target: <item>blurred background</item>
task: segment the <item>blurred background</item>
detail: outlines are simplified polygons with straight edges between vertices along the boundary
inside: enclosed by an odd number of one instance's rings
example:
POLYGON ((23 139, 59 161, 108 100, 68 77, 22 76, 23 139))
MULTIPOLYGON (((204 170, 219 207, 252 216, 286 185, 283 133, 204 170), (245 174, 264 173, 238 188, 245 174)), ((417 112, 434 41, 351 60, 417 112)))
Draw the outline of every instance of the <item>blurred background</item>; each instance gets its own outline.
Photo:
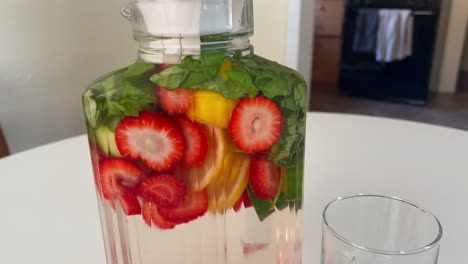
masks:
MULTIPOLYGON (((406 119, 468 130, 468 40, 467 36, 468 0, 459 0, 255 0, 255 33, 253 43, 258 54, 295 68, 302 72, 311 85, 310 109, 314 111, 345 112, 406 119), (379 33, 394 34, 396 25, 401 29, 398 33, 410 38, 406 43, 405 57, 395 56, 394 51, 401 47, 383 42, 392 48, 383 60, 375 50, 382 46, 379 33), (400 10, 396 16, 407 15, 399 22, 374 22, 384 9, 400 10)), ((123 0, 79 1, 49 0, 3 0, 0 30, 2 37, 0 44, 0 124, 3 131, 3 140, 0 132, 0 156, 21 151, 58 140, 85 133, 85 128, 81 106, 81 94, 89 83, 98 77, 132 62, 136 56, 136 46, 132 38, 129 23, 119 15, 123 0)))

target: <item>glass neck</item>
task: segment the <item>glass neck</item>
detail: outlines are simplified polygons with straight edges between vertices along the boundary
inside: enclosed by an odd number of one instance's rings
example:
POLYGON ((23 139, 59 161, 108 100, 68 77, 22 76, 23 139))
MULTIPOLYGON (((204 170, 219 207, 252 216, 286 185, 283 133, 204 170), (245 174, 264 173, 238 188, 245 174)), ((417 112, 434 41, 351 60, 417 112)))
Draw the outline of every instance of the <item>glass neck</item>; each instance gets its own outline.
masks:
POLYGON ((241 56, 247 56, 253 54, 253 47, 251 46, 248 34, 235 36, 227 34, 217 34, 215 35, 188 37, 162 38, 148 37, 135 37, 139 44, 138 55, 139 59, 147 63, 164 64, 180 64, 184 56, 195 56, 199 55, 206 50, 225 50, 227 54, 241 51, 241 56))

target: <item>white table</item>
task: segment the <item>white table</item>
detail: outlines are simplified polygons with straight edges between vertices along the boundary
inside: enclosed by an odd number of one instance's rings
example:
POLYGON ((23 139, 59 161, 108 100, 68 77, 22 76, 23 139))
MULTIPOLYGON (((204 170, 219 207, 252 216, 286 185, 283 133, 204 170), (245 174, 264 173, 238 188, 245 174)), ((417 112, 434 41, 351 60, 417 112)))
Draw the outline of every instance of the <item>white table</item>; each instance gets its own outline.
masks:
MULTIPOLYGON (((349 115, 323 114, 311 114, 308 123, 306 190, 304 263, 318 264, 320 260, 321 210, 327 202, 341 195, 361 193, 382 193, 403 197, 425 206, 439 217, 444 227, 440 263, 468 263, 468 255, 465 251, 468 245, 468 132, 404 121, 349 115)), ((95 264, 106 263, 92 178, 86 137, 80 136, 37 148, 0 160, 0 200, 1 206, 0 229, 0 263, 95 264)))

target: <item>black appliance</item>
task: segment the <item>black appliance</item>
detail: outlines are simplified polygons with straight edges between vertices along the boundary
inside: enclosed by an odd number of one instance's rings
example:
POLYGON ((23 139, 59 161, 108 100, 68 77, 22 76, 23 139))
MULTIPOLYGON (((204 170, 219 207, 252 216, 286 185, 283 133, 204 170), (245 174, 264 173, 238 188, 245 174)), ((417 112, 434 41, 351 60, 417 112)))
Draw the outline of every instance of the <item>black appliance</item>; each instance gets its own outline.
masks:
POLYGON ((355 96, 361 96, 408 103, 421 105, 427 102, 429 94, 429 86, 439 16, 440 6, 440 0, 348 0, 346 6, 345 21, 343 35, 342 57, 340 69, 340 89, 343 93, 355 96), (388 8, 409 9, 413 11, 414 20, 413 55, 401 61, 386 63, 377 62, 374 54, 365 54, 353 52, 353 40, 356 27, 356 18, 359 8, 388 8))

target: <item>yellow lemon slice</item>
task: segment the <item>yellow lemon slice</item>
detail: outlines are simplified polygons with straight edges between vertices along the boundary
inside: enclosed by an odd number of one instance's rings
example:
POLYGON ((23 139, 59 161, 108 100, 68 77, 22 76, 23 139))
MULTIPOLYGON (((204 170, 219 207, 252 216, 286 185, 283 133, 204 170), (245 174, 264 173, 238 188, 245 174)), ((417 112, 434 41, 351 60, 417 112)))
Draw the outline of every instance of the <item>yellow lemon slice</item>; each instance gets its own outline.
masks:
POLYGON ((242 195, 248 183, 250 157, 246 155, 238 153, 229 153, 224 159, 223 164, 223 168, 217 176, 217 177, 208 187, 209 201, 210 203, 209 210, 213 212, 221 211, 223 209, 227 210, 232 208, 236 202, 242 195))
POLYGON ((198 168, 182 168, 180 165, 176 166, 174 174, 183 180, 187 185, 190 190, 197 191, 201 191, 218 175, 223 167, 223 159, 227 151, 227 136, 224 130, 216 127, 204 126, 206 132, 208 137, 208 149, 207 156, 202 166, 198 168))
POLYGON ((221 65, 218 72, 218 76, 219 76, 225 80, 229 79, 226 73, 226 72, 231 71, 232 71, 232 66, 231 62, 227 59, 225 59, 221 65))
POLYGON ((196 91, 193 96, 193 101, 186 114, 192 120, 196 121, 200 123, 218 127, 221 128, 227 128, 230 119, 233 111, 239 100, 235 100, 229 99, 217 93, 209 91, 196 91))

